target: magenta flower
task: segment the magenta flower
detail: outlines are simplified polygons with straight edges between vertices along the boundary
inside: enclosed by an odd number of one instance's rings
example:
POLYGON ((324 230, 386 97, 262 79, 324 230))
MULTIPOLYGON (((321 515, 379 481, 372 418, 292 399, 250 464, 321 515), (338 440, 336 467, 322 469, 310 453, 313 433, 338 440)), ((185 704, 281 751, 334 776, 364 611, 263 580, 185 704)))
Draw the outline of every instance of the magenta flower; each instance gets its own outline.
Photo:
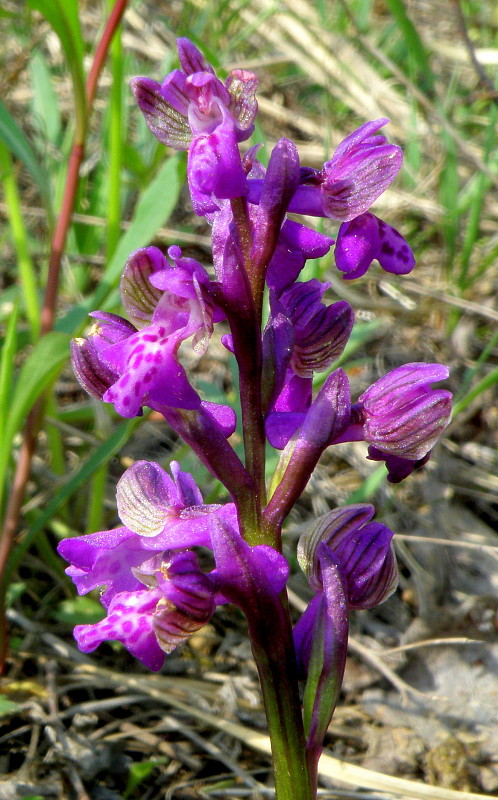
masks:
MULTIPOLYGON (((364 124, 342 141, 330 161, 320 170, 302 167, 300 182, 288 204, 288 211, 341 220, 335 252, 337 266, 347 279, 357 278, 364 274, 373 260, 377 259, 384 269, 395 274, 406 274, 413 269, 415 261, 412 251, 401 235, 394 229, 367 211, 374 202, 389 186, 400 169, 402 161, 402 151, 398 146, 389 144, 384 136, 376 132, 390 120, 380 119, 364 124)), ((260 176, 249 174, 247 200, 256 204, 261 202, 263 182, 260 176)))
POLYGON ((117 485, 116 493, 119 515, 124 527, 63 540, 57 550, 72 565, 67 570, 81 595, 104 584, 107 588, 101 599, 106 607, 114 595, 125 589, 130 591, 139 588, 140 582, 130 570, 157 553, 183 547, 206 546, 210 544, 208 519, 214 514, 236 526, 236 512, 233 504, 219 505, 204 505, 200 491, 190 475, 181 471, 177 462, 171 462, 172 479, 159 465, 152 462, 138 461, 124 473, 117 485))
POLYGON ((189 150, 188 179, 195 213, 202 215, 214 211, 218 206, 217 199, 229 198, 246 195, 246 182, 237 143, 249 138, 253 131, 257 107, 255 96, 258 81, 253 73, 243 70, 232 70, 224 84, 217 78, 212 68, 189 39, 181 38, 177 40, 181 69, 172 71, 161 84, 147 78, 133 78, 131 87, 149 128, 159 141, 177 150, 189 150))
POLYGON ((224 318, 224 314, 214 301, 209 277, 203 267, 193 259, 183 258, 179 247, 171 247, 168 252, 172 265, 156 247, 147 247, 137 251, 130 256, 123 273, 121 287, 124 305, 141 330, 122 318, 105 312, 94 312, 90 315, 99 321, 91 329, 87 340, 78 338, 72 342, 73 368, 82 385, 89 393, 115 405, 117 412, 124 417, 137 416, 144 404, 157 409, 164 407, 195 409, 200 407, 201 400, 188 381, 185 371, 178 359, 179 346, 186 340, 192 338, 192 346, 199 354, 205 351, 214 323, 224 318))
POLYGON ((324 737, 338 699, 346 660, 350 610, 370 608, 383 602, 397 586, 397 570, 395 557, 391 542, 393 534, 386 526, 372 521, 374 508, 364 503, 334 510, 320 518, 312 529, 301 537, 298 544, 298 560, 315 595, 294 628, 294 638, 299 668, 303 679, 307 676, 304 698, 304 713, 309 763, 316 767, 324 737))
POLYGON ((57 550, 70 564, 66 571, 75 582, 79 595, 105 585, 101 601, 108 614, 96 624, 75 626, 74 635, 82 652, 91 652, 104 640, 118 640, 150 669, 159 670, 165 657, 209 620, 218 603, 235 602, 248 614, 260 595, 275 597, 282 591, 289 574, 286 559, 269 546, 250 547, 240 538, 235 505, 205 505, 198 488, 190 475, 182 472, 176 462, 171 463, 172 479, 158 464, 142 461, 135 464, 125 472, 117 486, 117 505, 124 527, 62 541, 57 550), (195 554, 190 548, 196 546, 212 548, 215 559, 215 569, 207 573, 201 570, 195 554))
POLYGON ((402 151, 398 146, 387 143, 387 138, 376 132, 390 121, 385 118, 363 124, 345 138, 337 148, 331 160, 325 163, 322 169, 318 171, 307 168, 303 170, 301 183, 294 196, 289 207, 289 211, 318 216, 324 216, 343 221, 351 220, 367 211, 379 196, 388 188, 401 168, 402 160, 402 151))
POLYGON ((350 425, 336 441, 365 440, 370 446, 369 457, 375 460, 385 460, 389 470, 391 482, 397 482, 427 461, 428 455, 439 437, 448 424, 451 416, 452 395, 448 390, 432 389, 431 383, 446 379, 450 372, 444 365, 415 362, 406 364, 391 371, 370 386, 359 398, 359 402, 352 407, 350 425))
POLYGON ((373 260, 377 259, 381 267, 387 272, 404 275, 412 271, 415 265, 415 260, 412 250, 398 231, 374 215, 368 212, 342 224, 339 229, 335 250, 335 259, 337 268, 343 272, 344 279, 354 279, 362 276, 368 269, 373 260))

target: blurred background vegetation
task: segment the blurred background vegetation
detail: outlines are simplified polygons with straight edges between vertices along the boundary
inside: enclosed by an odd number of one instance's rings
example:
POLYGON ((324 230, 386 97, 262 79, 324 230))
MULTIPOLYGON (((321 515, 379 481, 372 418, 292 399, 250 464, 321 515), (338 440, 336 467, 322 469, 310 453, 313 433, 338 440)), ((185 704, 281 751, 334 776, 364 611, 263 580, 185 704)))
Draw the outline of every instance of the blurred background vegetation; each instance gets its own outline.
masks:
MULTIPOLYGON (((143 74, 159 80, 176 65, 175 38, 188 35, 222 75, 236 66, 251 69, 260 77, 260 115, 254 139, 263 143, 263 161, 278 138, 285 135, 298 143, 302 164, 319 167, 343 137, 364 121, 386 116, 392 120, 385 133, 405 150, 404 166, 393 187, 375 204, 380 216, 404 233, 419 261, 413 274, 399 279, 372 268, 364 278, 348 284, 336 274, 332 254, 306 267, 304 277, 331 280, 334 296, 352 301, 358 317, 351 345, 341 361, 358 393, 373 379, 405 361, 434 360, 449 364, 456 403, 453 421, 427 470, 397 488, 386 486, 384 468, 365 461, 361 446, 347 446, 325 457, 290 521, 289 539, 312 517, 340 502, 371 499, 399 537, 398 551, 403 567, 401 589, 383 623, 399 633, 422 619, 422 635, 433 634, 435 618, 449 614, 447 633, 477 634, 462 612, 475 599, 496 595, 497 500, 498 262, 498 80, 498 9, 494 0, 205 0, 162 2, 131 0, 106 58, 94 101, 85 103, 85 83, 113 3, 66 0, 5 0, 0 13, 0 184, 4 192, 0 200, 0 506, 5 523, 1 549, 2 603, 11 631, 2 648, 9 680, 46 680, 38 635, 56 635, 69 643, 73 624, 100 618, 98 598, 75 598, 54 547, 61 538, 117 525, 113 490, 121 473, 136 458, 151 458, 166 464, 173 456, 197 477, 208 500, 221 495, 220 488, 153 413, 138 423, 118 419, 112 408, 93 401, 79 388, 68 364, 69 339, 85 331, 88 311, 99 309, 121 313, 118 284, 127 255, 138 246, 178 244, 209 267, 209 231, 204 220, 194 217, 184 188, 185 157, 161 146, 150 134, 128 88, 129 77, 143 74), (68 172, 75 143, 84 146, 59 276, 54 268, 53 234, 67 205, 68 172), (407 540, 413 536, 448 540, 453 547, 407 540), (459 588, 451 580, 462 572, 478 576, 459 588)), ((188 360, 197 388, 210 400, 235 403, 233 364, 216 341, 205 357, 188 360)), ((188 672, 199 659, 210 663, 226 657, 219 642, 243 627, 240 618, 222 614, 206 651, 173 658, 166 670, 188 672)), ((139 756, 116 797, 140 797, 152 770, 168 770, 139 756)), ((6 690, 0 701, 10 735, 26 698, 6 690)), ((110 645, 98 651, 108 667, 137 668, 121 649, 110 645)), ((498 789, 498 780, 471 779, 471 788, 498 789)), ((496 606, 485 604, 482 614, 495 625, 496 606)), ((24 762, 20 756, 4 763, 9 774, 24 762)), ((229 667, 244 673, 244 654, 229 667)), ((333 222, 321 221, 323 231, 334 235, 333 222)), ((360 621, 357 636, 374 634, 360 621)))

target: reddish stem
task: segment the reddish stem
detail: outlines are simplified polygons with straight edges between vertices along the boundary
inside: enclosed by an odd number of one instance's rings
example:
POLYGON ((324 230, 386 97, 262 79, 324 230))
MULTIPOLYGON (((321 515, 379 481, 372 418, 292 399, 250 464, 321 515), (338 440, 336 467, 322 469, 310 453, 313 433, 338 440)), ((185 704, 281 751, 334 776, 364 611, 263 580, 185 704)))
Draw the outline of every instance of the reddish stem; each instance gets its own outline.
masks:
MULTIPOLYGON (((61 263, 67 236, 75 204, 79 179, 79 173, 84 153, 84 141, 75 140, 71 152, 61 208, 51 242, 47 283, 41 317, 41 336, 52 330, 54 322, 61 263)), ((32 408, 25 427, 0 541, 0 577, 5 574, 8 558, 19 520, 26 486, 29 477, 30 467, 43 414, 43 400, 39 399, 32 408)), ((87 118, 91 113, 99 76, 104 65, 110 44, 126 8, 127 0, 116 0, 96 50, 86 84, 87 118)), ((5 581, 2 580, 2 590, 0 594, 0 674, 3 670, 6 656, 5 581)))

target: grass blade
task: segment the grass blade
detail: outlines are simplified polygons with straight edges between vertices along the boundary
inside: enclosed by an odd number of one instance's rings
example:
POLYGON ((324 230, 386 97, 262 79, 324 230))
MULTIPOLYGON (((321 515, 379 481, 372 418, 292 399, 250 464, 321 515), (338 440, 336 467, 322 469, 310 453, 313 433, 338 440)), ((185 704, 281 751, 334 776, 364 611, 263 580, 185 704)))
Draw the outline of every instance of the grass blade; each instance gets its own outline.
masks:
POLYGON ((34 180, 39 190, 48 213, 51 217, 51 204, 48 192, 48 179, 46 174, 26 137, 5 106, 0 99, 0 138, 14 156, 20 160, 27 168, 34 180))

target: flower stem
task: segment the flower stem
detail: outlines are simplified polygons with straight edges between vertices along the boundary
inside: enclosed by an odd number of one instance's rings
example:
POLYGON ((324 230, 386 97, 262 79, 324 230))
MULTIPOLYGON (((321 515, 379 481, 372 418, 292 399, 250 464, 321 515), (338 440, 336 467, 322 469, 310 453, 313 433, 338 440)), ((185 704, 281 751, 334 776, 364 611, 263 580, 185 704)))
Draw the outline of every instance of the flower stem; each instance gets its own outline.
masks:
POLYGON ((258 615, 251 615, 249 626, 252 648, 259 674, 271 742, 276 794, 277 800, 311 800, 314 796, 310 783, 306 761, 306 746, 298 691, 291 625, 288 611, 279 597, 271 603, 263 603, 258 615))
POLYGON ((244 530, 244 534, 249 544, 253 545, 266 543, 278 548, 278 542, 265 538, 261 528, 261 510, 266 503, 265 466, 265 435, 262 405, 262 345, 261 334, 262 298, 255 297, 254 281, 250 279, 254 268, 251 261, 252 232, 245 198, 236 198, 231 200, 232 213, 236 229, 244 274, 243 282, 248 288, 248 296, 245 302, 240 303, 233 314, 231 309, 227 310, 233 339, 234 351, 239 369, 239 386, 246 469, 252 479, 254 488, 254 524, 244 530))

